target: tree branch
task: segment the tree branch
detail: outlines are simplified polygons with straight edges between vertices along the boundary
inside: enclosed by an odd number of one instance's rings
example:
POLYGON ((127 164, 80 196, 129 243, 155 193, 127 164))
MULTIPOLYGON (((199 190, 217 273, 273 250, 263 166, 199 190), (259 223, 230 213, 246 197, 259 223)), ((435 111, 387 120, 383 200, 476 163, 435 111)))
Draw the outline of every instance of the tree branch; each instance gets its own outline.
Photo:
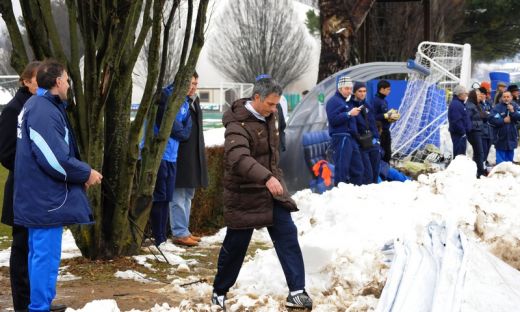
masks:
POLYGON ((21 74, 29 61, 26 51, 22 36, 15 18, 11 1, 0 1, 0 13, 7 27, 11 41, 12 45, 12 50, 10 64, 17 72, 21 74))

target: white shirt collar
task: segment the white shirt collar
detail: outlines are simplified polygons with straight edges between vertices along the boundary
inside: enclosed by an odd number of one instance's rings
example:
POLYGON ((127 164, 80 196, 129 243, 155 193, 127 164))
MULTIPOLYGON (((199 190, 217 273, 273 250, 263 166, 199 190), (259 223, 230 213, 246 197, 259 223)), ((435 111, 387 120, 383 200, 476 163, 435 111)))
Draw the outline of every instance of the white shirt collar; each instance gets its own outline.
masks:
POLYGON ((265 122, 266 120, 264 116, 263 116, 254 109, 252 105, 251 101, 247 101, 245 105, 246 109, 250 112, 258 119, 265 122))

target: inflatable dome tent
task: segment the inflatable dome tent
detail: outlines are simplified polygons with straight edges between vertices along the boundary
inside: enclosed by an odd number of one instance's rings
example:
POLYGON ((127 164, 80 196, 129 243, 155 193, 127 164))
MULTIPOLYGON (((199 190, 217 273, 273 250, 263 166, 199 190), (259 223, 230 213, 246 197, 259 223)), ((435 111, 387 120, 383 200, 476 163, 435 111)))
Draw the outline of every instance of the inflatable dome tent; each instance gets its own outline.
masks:
POLYGON ((403 73, 407 74, 418 73, 425 76, 429 75, 429 70, 418 64, 413 59, 406 62, 377 62, 362 64, 347 68, 332 75, 325 79, 312 89, 296 107, 288 121, 286 131, 286 151, 281 154, 281 167, 284 171, 284 179, 290 191, 292 192, 309 187, 309 182, 312 177, 304 158, 302 139, 304 133, 309 132, 323 130, 328 128, 327 118, 325 109, 325 105, 329 98, 333 96, 336 90, 336 81, 339 76, 346 75, 350 77, 355 81, 367 82, 372 79, 386 75, 403 73))

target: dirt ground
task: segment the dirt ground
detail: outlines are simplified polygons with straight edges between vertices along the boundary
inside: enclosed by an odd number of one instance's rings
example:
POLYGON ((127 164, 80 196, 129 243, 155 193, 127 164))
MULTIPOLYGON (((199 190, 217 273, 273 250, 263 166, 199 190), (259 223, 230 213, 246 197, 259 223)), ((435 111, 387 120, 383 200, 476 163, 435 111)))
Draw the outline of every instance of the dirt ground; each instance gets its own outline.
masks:
MULTIPOLYGON (((198 264, 189 264, 190 272, 179 272, 176 265, 172 265, 153 259, 147 262, 153 266, 152 270, 138 263, 133 258, 129 257, 106 261, 91 261, 81 257, 62 260, 60 270, 81 279, 66 281, 58 281, 55 303, 64 304, 73 309, 80 309, 93 300, 112 299, 116 301, 120 310, 125 311, 136 309, 145 311, 153 308, 155 304, 167 303, 172 307, 178 306, 183 299, 189 298, 191 304, 195 305, 199 303, 208 304, 210 299, 190 291, 194 286, 205 282, 211 285, 216 269, 216 265, 220 244, 207 246, 191 247, 179 255, 189 263, 196 260, 198 264), (131 270, 146 275, 149 282, 145 283, 127 279, 116 278, 114 274, 118 271, 126 271, 131 270), (171 284, 177 280, 186 293, 181 295, 171 284)), ((0 266, 0 311, 12 311, 11 291, 9 277, 9 268, 0 266)), ((252 243, 248 251, 248 255, 252 255, 258 248, 267 248, 268 246, 252 243)), ((149 249, 145 248, 142 253, 149 254, 149 249)))
MULTIPOLYGON (((66 267, 64 271, 82 279, 67 281, 58 281, 55 303, 64 304, 71 308, 76 309, 83 308, 89 301, 104 299, 115 299, 121 311, 127 311, 132 309, 147 310, 158 304, 167 303, 171 306, 177 306, 183 298, 174 292, 168 291, 168 287, 174 279, 183 278, 190 276, 195 276, 195 283, 188 285, 180 285, 188 289, 199 281, 212 281, 215 270, 218 251, 217 246, 203 248, 195 247, 189 249, 181 256, 186 259, 198 258, 199 264, 195 265, 190 273, 175 273, 176 267, 156 260, 149 260, 155 271, 149 269, 139 264, 132 258, 122 258, 109 261, 92 261, 82 258, 77 258, 62 260, 61 268, 66 267), (145 274, 148 278, 157 280, 153 282, 145 283, 114 277, 114 272, 131 270, 145 274)), ((0 311, 12 311, 11 292, 9 277, 9 268, 3 266, 0 270, 0 311)), ((209 298, 200 298, 200 303, 209 303, 209 298)))

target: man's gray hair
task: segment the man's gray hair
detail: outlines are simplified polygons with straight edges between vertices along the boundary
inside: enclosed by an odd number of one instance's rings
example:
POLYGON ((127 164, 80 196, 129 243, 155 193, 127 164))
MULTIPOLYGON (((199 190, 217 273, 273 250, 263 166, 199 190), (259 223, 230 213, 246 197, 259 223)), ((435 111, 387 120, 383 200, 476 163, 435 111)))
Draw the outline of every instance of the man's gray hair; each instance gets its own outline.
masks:
POLYGON ((467 91, 465 87, 461 85, 458 85, 454 88, 453 93, 453 94, 458 96, 459 95, 466 93, 467 93, 467 91))
POLYGON ((281 96, 283 92, 282 88, 274 79, 270 78, 264 78, 257 81, 256 81, 253 88, 252 97, 254 97, 257 93, 260 97, 260 100, 263 101, 268 96, 273 93, 279 96, 281 96))

